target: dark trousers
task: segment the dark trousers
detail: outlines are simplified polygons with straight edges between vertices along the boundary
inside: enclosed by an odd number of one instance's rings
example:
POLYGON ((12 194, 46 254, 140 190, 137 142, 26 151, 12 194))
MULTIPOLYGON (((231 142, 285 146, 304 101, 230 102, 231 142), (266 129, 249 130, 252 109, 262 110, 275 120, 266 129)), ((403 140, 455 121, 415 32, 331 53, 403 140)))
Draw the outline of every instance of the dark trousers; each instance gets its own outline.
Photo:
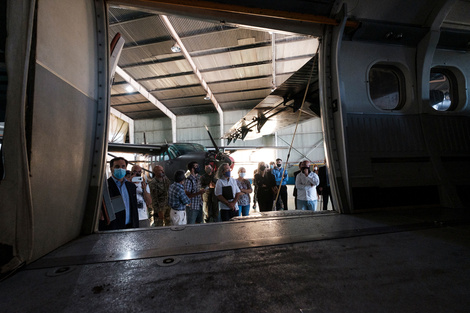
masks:
POLYGON ((239 211, 237 210, 220 210, 221 220, 224 221, 228 221, 232 218, 239 215, 239 211))
POLYGON ((327 186, 323 188, 321 194, 322 194, 323 206, 323 210, 327 210, 328 208, 328 203, 330 196, 330 188, 331 187, 327 186))
POLYGON ((280 210, 282 209, 281 205, 281 201, 284 209, 284 210, 288 210, 288 205, 287 196, 288 198, 287 191, 287 187, 286 185, 282 185, 280 189, 279 196, 276 205, 276 210, 280 210))

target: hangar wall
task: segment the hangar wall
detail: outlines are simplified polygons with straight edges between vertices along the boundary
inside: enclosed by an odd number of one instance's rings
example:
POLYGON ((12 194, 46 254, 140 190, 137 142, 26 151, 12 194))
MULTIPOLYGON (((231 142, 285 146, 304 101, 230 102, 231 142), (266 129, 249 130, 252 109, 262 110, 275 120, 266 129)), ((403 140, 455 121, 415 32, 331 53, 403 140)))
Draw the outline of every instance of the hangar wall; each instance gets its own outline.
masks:
MULTIPOLYGON (((177 116, 177 132, 176 136, 178 142, 189 142, 198 143, 208 147, 212 146, 210 139, 203 125, 207 125, 217 143, 220 144, 219 135, 219 120, 217 112, 212 114, 177 116)), ((294 148, 291 152, 289 161, 295 163, 306 157, 313 161, 322 161, 324 157, 323 138, 320 119, 313 119, 299 124, 294 142, 294 148)), ((171 121, 168 117, 153 119, 135 120, 135 143, 160 144, 160 143, 171 142, 171 121)), ((277 131, 277 135, 265 136, 259 139, 247 141, 237 141, 229 146, 276 146, 276 140, 279 147, 286 147, 291 143, 293 134, 295 130, 295 124, 277 131)), ((245 110, 237 110, 224 113, 224 130, 227 131, 249 111, 245 110)), ((288 153, 288 149, 280 149, 276 151, 276 156, 285 160, 288 153)))

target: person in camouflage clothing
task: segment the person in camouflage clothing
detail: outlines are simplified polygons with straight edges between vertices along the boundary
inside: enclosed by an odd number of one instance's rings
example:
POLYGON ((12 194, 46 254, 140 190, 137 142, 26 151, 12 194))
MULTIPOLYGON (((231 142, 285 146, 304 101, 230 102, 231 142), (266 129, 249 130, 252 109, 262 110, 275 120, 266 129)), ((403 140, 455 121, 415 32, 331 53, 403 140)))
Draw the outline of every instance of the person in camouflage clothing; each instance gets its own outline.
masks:
POLYGON ((171 208, 168 204, 168 193, 169 187, 171 183, 167 176, 165 176, 164 170, 162 166, 156 165, 153 169, 154 177, 149 183, 151 197, 152 199, 152 205, 154 213, 154 226, 170 226, 171 223, 170 218, 170 212, 171 208))

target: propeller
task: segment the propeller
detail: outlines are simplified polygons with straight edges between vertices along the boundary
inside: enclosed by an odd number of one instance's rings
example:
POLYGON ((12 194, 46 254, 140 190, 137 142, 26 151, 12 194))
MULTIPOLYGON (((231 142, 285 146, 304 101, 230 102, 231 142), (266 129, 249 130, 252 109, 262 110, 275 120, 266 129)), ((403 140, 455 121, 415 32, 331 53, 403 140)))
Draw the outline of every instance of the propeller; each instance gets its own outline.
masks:
POLYGON ((213 145, 217 153, 219 153, 219 148, 210 132, 206 124, 205 127, 207 131, 213 145))

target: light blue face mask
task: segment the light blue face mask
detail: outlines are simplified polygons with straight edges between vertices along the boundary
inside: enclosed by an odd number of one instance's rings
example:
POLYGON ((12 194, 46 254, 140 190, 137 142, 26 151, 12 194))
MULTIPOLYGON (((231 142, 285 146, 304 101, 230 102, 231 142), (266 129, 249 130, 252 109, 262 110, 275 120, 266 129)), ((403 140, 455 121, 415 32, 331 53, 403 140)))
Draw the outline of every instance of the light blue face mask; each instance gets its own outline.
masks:
POLYGON ((244 178, 246 175, 246 173, 245 172, 241 172, 240 175, 240 177, 244 178))
POLYGON ((122 168, 117 168, 119 169, 114 169, 114 170, 113 174, 115 178, 119 180, 125 177, 126 173, 126 170, 122 168))

